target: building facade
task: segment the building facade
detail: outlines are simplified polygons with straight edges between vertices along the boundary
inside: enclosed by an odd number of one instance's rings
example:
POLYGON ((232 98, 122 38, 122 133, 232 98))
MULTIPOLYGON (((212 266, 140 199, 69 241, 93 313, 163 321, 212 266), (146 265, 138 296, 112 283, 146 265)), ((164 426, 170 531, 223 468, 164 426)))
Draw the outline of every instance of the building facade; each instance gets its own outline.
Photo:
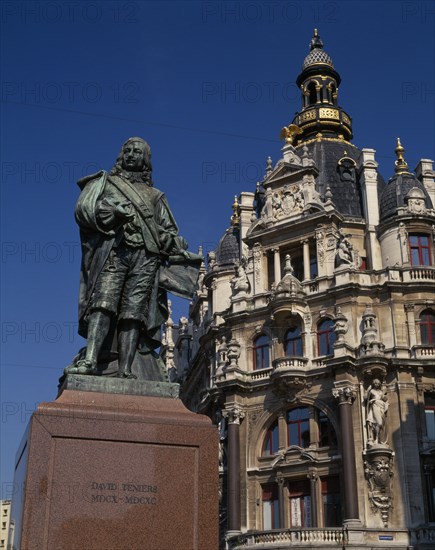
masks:
POLYGON ((1 504, 0 509, 1 524, 0 535, 0 549, 8 549, 12 547, 9 544, 9 540, 13 540, 13 526, 11 523, 10 512, 11 514, 11 500, 1 500, 0 503, 1 504))
POLYGON ((264 179, 253 192, 243 192, 234 202, 232 219, 216 250, 208 255, 189 314, 177 326, 168 321, 164 351, 172 379, 182 382, 182 396, 189 409, 211 416, 220 435, 221 515, 222 547, 233 549, 336 548, 435 548, 435 444, 435 219, 434 202, 435 185, 432 161, 421 159, 414 172, 409 169, 401 142, 397 139, 395 164, 386 183, 378 172, 374 149, 353 146, 351 117, 338 105, 340 77, 316 30, 297 82, 303 103, 291 124, 282 130, 283 154, 277 162, 267 159, 264 179))

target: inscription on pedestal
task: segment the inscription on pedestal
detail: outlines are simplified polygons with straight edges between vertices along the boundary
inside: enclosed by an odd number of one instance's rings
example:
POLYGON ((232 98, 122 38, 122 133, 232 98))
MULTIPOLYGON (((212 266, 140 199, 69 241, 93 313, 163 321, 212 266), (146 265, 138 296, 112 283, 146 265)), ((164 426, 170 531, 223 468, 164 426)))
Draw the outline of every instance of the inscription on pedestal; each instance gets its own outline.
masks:
POLYGON ((94 481, 90 485, 91 493, 91 503, 98 503, 107 502, 115 504, 130 504, 155 505, 159 502, 156 495, 157 491, 157 486, 153 485, 134 483, 100 482, 94 481))

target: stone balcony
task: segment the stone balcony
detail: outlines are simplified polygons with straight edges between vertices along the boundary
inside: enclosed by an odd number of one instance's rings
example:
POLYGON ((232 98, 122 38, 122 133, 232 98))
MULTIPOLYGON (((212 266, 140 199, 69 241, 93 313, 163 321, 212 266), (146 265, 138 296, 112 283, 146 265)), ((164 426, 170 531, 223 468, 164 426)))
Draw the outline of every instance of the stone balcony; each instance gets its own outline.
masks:
POLYGON ((362 527, 354 528, 339 527, 321 528, 295 528, 278 530, 250 532, 229 537, 227 543, 227 550, 243 550, 247 549, 264 550, 286 550, 290 548, 303 548, 307 550, 323 550, 331 548, 348 548, 352 547, 372 549, 399 550, 433 550, 435 546, 435 527, 429 526, 423 526, 414 530, 402 529, 382 529, 362 527), (409 546, 411 542, 415 545, 409 546))
POLYGON ((308 363, 308 358, 304 357, 294 356, 287 356, 275 359, 272 363, 273 365, 273 369, 275 372, 279 371, 283 373, 290 371, 305 371, 308 363))
POLYGON ((413 346, 412 351, 415 358, 420 359, 430 359, 431 361, 435 361, 435 348, 423 345, 415 345, 417 346, 413 346))
POLYGON ((324 548, 335 548, 345 542, 345 531, 341 528, 324 528, 302 529, 301 528, 281 530, 267 531, 243 534, 229 539, 228 550, 243 550, 249 548, 254 548, 258 550, 276 548, 301 547, 309 548, 313 546, 324 548))

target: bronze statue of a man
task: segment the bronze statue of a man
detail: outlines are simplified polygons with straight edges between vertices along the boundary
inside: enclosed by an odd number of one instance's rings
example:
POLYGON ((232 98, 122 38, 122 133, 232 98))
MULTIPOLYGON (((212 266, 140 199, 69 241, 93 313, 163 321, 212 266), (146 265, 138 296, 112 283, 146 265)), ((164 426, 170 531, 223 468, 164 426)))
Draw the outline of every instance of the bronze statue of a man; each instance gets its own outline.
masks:
POLYGON ((79 334, 87 339, 87 346, 66 369, 66 373, 87 374, 102 374, 99 364, 104 348, 117 348, 117 377, 136 378, 132 366, 137 350, 146 354, 160 346, 160 329, 167 316, 166 289, 189 298, 195 289, 201 257, 187 252, 187 243, 178 233, 178 229, 164 194, 153 187, 150 146, 142 139, 134 136, 125 142, 110 175, 103 171, 78 181, 81 191, 75 210, 75 216, 80 229, 82 256, 79 307, 79 334), (117 347, 110 341, 117 335, 117 347))

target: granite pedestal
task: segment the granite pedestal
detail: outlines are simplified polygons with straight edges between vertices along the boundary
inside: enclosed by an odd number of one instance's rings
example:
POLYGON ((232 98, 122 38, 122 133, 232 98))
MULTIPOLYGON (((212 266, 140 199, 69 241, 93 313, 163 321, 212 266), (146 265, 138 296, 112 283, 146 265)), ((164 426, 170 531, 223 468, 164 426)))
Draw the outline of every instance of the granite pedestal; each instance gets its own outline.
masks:
POLYGON ((15 522, 14 548, 25 550, 145 550, 213 550, 218 548, 218 434, 208 418, 189 412, 176 396, 176 386, 169 384, 148 388, 149 396, 126 394, 130 385, 137 390, 138 381, 122 381, 118 386, 119 393, 104 393, 98 390, 108 382, 75 375, 64 382, 60 396, 53 402, 40 404, 31 419, 17 458, 12 515, 15 522))

